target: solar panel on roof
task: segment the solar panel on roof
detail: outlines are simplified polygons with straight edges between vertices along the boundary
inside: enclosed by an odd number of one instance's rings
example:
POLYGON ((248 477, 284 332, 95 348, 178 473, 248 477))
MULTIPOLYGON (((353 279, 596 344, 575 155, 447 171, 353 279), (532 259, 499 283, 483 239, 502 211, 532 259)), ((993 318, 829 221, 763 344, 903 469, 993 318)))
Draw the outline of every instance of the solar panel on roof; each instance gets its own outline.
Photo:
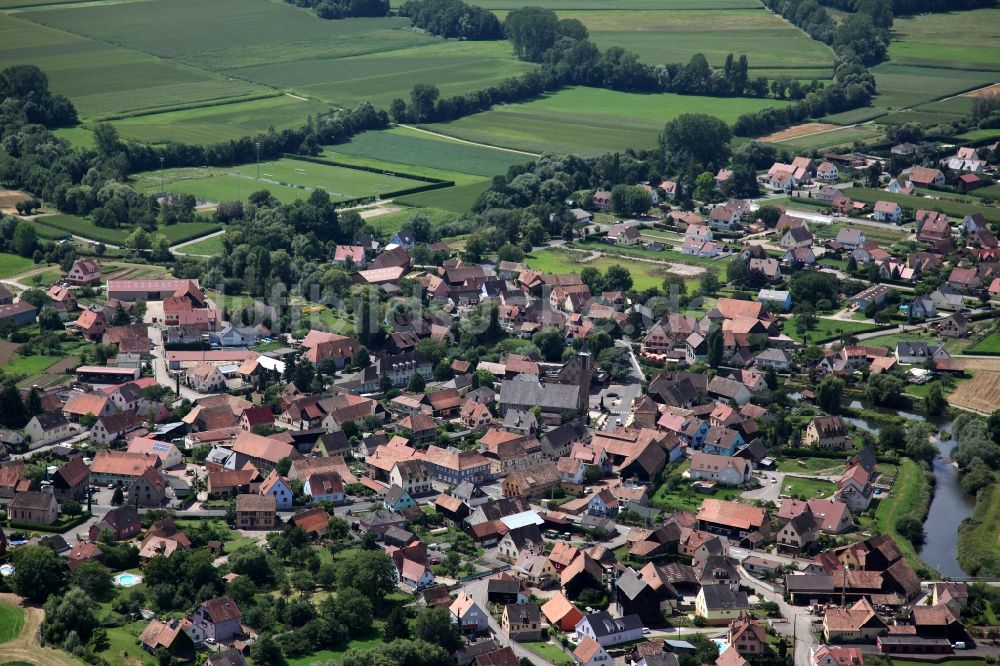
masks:
POLYGON ((169 449, 168 445, 162 443, 160 444, 154 444, 153 449, 154 451, 166 453, 169 449))

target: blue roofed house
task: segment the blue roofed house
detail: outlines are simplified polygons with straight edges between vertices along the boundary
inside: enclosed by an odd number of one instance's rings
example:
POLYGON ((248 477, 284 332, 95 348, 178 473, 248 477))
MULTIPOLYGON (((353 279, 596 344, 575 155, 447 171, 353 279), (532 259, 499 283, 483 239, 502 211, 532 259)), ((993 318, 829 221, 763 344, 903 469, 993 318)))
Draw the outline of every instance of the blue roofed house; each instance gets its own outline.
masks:
POLYGON ((727 456, 733 456, 740 447, 744 446, 745 442, 740 432, 732 429, 718 426, 714 426, 709 429, 705 437, 702 448, 705 453, 727 456))
POLYGON ((394 485, 387 490, 383 501, 385 508, 398 512, 407 509, 415 508, 417 503, 406 490, 397 485, 394 485))

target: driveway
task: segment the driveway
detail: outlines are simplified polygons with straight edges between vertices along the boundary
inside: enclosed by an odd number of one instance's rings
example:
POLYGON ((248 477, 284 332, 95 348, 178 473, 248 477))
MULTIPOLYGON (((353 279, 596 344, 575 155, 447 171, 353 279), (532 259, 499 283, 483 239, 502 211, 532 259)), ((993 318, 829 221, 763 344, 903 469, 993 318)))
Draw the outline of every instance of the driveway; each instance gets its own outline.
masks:
POLYGON ((744 492, 741 496, 744 499, 755 501, 761 501, 777 503, 782 488, 785 474, 781 472, 766 472, 758 479, 763 483, 762 487, 744 492), (771 479, 777 479, 772 483, 771 479))

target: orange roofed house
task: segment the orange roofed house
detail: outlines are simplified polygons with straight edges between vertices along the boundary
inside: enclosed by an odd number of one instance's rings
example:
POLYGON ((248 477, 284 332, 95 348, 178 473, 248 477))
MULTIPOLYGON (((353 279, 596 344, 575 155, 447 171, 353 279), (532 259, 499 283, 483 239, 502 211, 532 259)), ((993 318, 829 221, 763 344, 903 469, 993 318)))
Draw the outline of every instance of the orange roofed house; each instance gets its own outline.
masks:
POLYGON ((770 517, 764 509, 736 502, 713 499, 705 499, 697 515, 700 530, 724 536, 739 542, 758 534, 766 538, 770 532, 770 517))

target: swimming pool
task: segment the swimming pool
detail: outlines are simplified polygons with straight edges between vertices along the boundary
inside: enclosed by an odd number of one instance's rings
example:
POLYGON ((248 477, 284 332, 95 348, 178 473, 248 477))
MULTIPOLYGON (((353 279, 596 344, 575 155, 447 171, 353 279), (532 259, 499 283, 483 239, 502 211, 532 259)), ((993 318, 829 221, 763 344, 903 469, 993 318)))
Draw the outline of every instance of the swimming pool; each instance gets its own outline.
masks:
POLYGON ((116 584, 121 587, 131 587, 139 584, 142 580, 142 576, 129 573, 119 573, 114 578, 116 584))
POLYGON ((0 565, 0 575, 7 577, 12 575, 15 571, 15 566, 8 564, 0 565))
POLYGON ((723 639, 716 638, 711 640, 718 645, 719 653, 720 655, 725 652, 729 648, 729 644, 727 640, 723 639))

